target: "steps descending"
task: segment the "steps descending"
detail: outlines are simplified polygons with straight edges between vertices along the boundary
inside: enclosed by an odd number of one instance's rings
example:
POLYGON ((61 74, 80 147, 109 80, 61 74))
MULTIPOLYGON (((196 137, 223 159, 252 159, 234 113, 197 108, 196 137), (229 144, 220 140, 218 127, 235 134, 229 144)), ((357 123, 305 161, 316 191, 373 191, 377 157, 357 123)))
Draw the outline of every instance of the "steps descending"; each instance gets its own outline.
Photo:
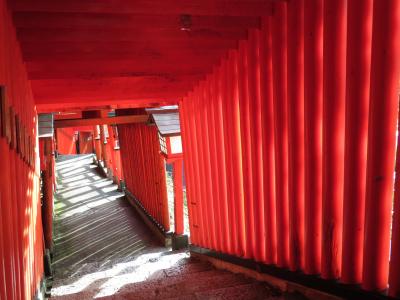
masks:
POLYGON ((99 299, 110 300, 135 299, 139 300, 162 299, 289 299, 278 290, 266 284, 244 276, 216 269, 210 264, 191 257, 187 251, 172 251, 159 245, 149 230, 142 222, 113 182, 101 175, 90 154, 80 156, 64 156, 59 158, 56 165, 58 185, 57 193, 55 197, 55 246, 53 262, 54 278, 51 293, 51 300, 76 300, 99 299))
POLYGON ((106 300, 117 299, 136 299, 140 300, 159 299, 284 299, 280 292, 264 283, 258 282, 244 276, 216 269, 209 264, 189 257, 187 252, 166 252, 146 256, 146 261, 140 260, 117 264, 110 270, 61 280, 55 282, 52 299, 61 300, 67 300, 102 299, 106 300))

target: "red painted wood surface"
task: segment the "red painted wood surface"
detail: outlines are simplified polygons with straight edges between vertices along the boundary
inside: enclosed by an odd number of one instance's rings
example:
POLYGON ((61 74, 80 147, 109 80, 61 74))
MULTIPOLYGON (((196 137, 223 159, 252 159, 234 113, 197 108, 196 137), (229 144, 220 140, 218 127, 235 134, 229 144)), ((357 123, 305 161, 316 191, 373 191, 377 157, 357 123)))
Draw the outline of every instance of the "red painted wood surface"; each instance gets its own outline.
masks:
POLYGON ((54 153, 53 141, 51 137, 47 138, 41 138, 40 148, 44 147, 43 148, 43 157, 41 157, 44 166, 41 170, 44 174, 42 178, 43 182, 43 209, 44 215, 42 216, 43 220, 43 227, 45 247, 52 250, 53 248, 53 191, 54 193, 53 184, 55 175, 54 173, 55 169, 53 151, 54 153))
POLYGON ((173 162, 173 176, 174 198, 174 211, 175 233, 178 234, 184 234, 184 212, 183 207, 184 209, 183 196, 183 163, 182 159, 178 159, 173 162))
POLYGON ((322 217, 322 122, 323 70, 323 0, 304 0, 304 31, 310 34, 305 34, 304 47, 305 56, 304 57, 305 75, 304 79, 305 119, 305 226, 305 272, 308 274, 319 274, 321 270, 322 217))
MULTIPOLYGON (((228 240, 224 238, 227 234, 226 232, 228 227, 226 223, 224 223, 225 218, 221 214, 225 205, 225 203, 221 203, 219 200, 223 192, 224 187, 220 185, 220 181, 214 183, 211 179, 217 177, 218 170, 214 169, 211 169, 212 175, 210 176, 210 181, 212 184, 212 195, 215 195, 212 199, 214 210, 216 212, 215 225, 216 249, 222 250, 223 249, 227 249, 228 240)), ((218 153, 220 153, 218 149, 220 144, 219 137, 214 129, 218 121, 218 113, 215 107, 212 103, 213 92, 215 87, 209 83, 204 85, 204 95, 206 95, 207 101, 205 104, 206 109, 208 109, 208 119, 207 130, 209 133, 209 143, 210 163, 211 165, 218 164, 219 160, 218 153)))
POLYGON ((43 275, 43 237, 40 202, 39 185, 39 171, 38 146, 36 137, 37 119, 32 93, 13 26, 11 17, 6 6, 6 1, 0 1, 0 86, 6 86, 5 96, 20 120, 20 125, 23 125, 33 142, 34 162, 28 165, 28 160, 16 152, 16 148, 9 145, 4 137, 0 137, 1 166, 0 179, 0 214, 1 218, 0 233, 0 299, 32 299, 35 294, 43 275))
MULTIPOLYGON (((400 263, 400 203, 400 147, 397 147, 396 155, 395 176, 395 182, 394 189, 395 187, 393 214, 392 239, 390 260, 389 279, 389 295, 395 297, 400 297, 400 268, 397 267, 400 263)), ((400 135, 398 135, 397 142, 398 146, 400 139, 400 135)), ((397 126, 397 130, 399 130, 399 126, 397 126)))
POLYGON ((262 139, 263 161, 263 177, 264 207, 265 231, 266 236, 265 240, 266 254, 265 261, 271 264, 276 263, 277 259, 276 245, 277 241, 276 222, 275 176, 275 152, 274 121, 273 98, 273 85, 272 62, 272 46, 271 21, 269 17, 263 20, 261 33, 260 56, 260 77, 262 122, 263 126, 262 139))
POLYGON ((323 174, 322 221, 322 258, 321 273, 322 277, 328 279, 340 277, 341 269, 343 218, 344 155, 345 112, 346 72, 346 33, 347 29, 346 12, 346 5, 345 1, 329 1, 324 3, 324 36, 323 63, 324 67, 323 76, 323 174))
POLYGON ((120 1, 108 0, 100 4, 94 0, 87 1, 83 3, 77 0, 69 1, 67 5, 53 2, 48 0, 35 1, 35 3, 25 0, 21 0, 13 2, 13 8, 17 11, 61 12, 74 12, 97 13, 114 13, 119 14, 123 13, 146 14, 155 14, 159 15, 170 14, 175 15, 179 14, 183 11, 189 14, 200 15, 246 16, 248 15, 253 16, 270 13, 270 3, 260 0, 254 0, 250 2, 242 0, 236 1, 232 4, 228 4, 224 1, 204 0, 195 0, 190 3, 184 0, 175 1, 174 5, 156 0, 141 0, 134 3, 123 3, 122 6, 120 1))
POLYGON ((128 125, 118 125, 119 140, 121 149, 121 162, 127 189, 139 200, 147 211, 167 232, 170 229, 168 206, 164 157, 161 155, 157 128, 153 126, 149 126, 141 124, 130 124, 128 125))
POLYGON ((400 68, 400 62, 398 56, 400 49, 400 1, 374 1, 373 16, 372 43, 369 116, 367 168, 364 247, 363 264, 363 288, 370 290, 382 290, 387 288, 389 265, 390 234, 393 193, 393 177, 395 161, 396 131, 398 104, 397 91, 400 68))
POLYGON ((76 140, 75 129, 71 127, 72 128, 62 128, 56 129, 56 138, 57 150, 59 154, 68 155, 77 154, 76 140))
POLYGON ((229 67, 228 75, 229 73, 231 76, 231 84, 227 87, 231 89, 231 102, 226 101, 226 107, 232 110, 227 119, 231 122, 229 128, 232 130, 231 135, 231 166, 233 181, 232 183, 233 187, 233 197, 235 209, 235 217, 237 221, 233 226, 236 226, 236 235, 235 253, 243 256, 245 252, 246 246, 245 214, 244 204, 242 200, 244 195, 243 185, 242 168, 241 143, 240 120, 239 93, 239 84, 238 80, 239 78, 238 53, 231 50, 228 63, 229 67))
POLYGON ((347 62, 346 113, 345 153, 344 180, 344 195, 343 200, 344 204, 343 217, 343 245, 342 274, 341 281, 351 284, 361 282, 363 265, 362 260, 364 232, 365 199, 367 159, 368 118, 369 107, 371 51, 372 33, 372 15, 373 1, 350 1, 348 5, 347 62))
MULTIPOLYGON (((226 70, 224 70, 222 65, 217 71, 214 78, 214 84, 210 86, 210 92, 216 94, 209 99, 215 99, 208 107, 212 108, 214 118, 212 123, 215 127, 215 138, 216 162, 219 179, 216 183, 218 185, 219 199, 212 196, 210 198, 214 204, 213 206, 219 208, 219 214, 215 216, 216 223, 220 225, 220 236, 222 240, 220 242, 220 247, 229 253, 231 250, 232 240, 233 238, 230 234, 232 219, 230 215, 231 210, 228 197, 232 197, 230 182, 228 176, 227 168, 230 164, 229 159, 229 143, 225 134, 228 130, 227 118, 224 112, 224 105, 223 100, 226 92, 226 88, 224 84, 226 80, 226 70)), ((203 95, 199 99, 199 104, 201 103, 203 95)), ((210 128, 208 129, 211 131, 214 129, 210 128)), ((210 230, 216 230, 214 227, 210 230)), ((215 224, 211 224, 210 225, 215 226, 215 224)), ((202 135, 201 131, 199 134, 202 135)))
POLYGON ((97 125, 93 127, 94 139, 94 147, 97 160, 102 160, 102 152, 100 136, 100 130, 99 125, 97 125))
POLYGON ((290 251, 290 269, 293 271, 304 269, 305 263, 305 259, 304 250, 305 246, 304 239, 305 221, 304 217, 305 175, 304 142, 305 138, 304 133, 304 43, 304 0, 294 0, 292 4, 288 6, 288 67, 288 120, 289 127, 288 137, 290 142, 288 146, 289 148, 289 227, 290 241, 289 245, 290 251))
MULTIPOLYGON (((198 228, 195 217, 196 218, 194 210, 194 205, 197 205, 191 200, 194 198, 192 193, 194 189, 188 189, 187 186, 191 186, 192 188, 193 182, 193 170, 192 161, 190 160, 183 164, 186 184, 186 201, 188 209, 188 213, 191 217, 189 219, 189 229, 190 233, 195 232, 198 228)), ((188 140, 186 140, 187 134, 190 131, 187 123, 185 124, 182 123, 181 126, 182 148, 186 149, 190 149, 190 144, 188 140)), ((183 99, 179 104, 179 115, 181 120, 185 114, 184 110, 187 108, 183 104, 183 99)), ((197 232, 196 232, 195 236, 190 239, 195 242, 197 237, 197 232)))
MULTIPOLYGON (((68 2, 11 0, 21 51, 4 1, 0 2, 0 64, 0 84, 7 85, 7 97, 35 142, 36 119, 33 96, 26 78, 29 74, 38 109, 45 111, 77 109, 155 106, 180 102, 181 122, 192 242, 197 245, 310 274, 321 274, 324 279, 338 279, 345 283, 360 284, 367 290, 384 290, 389 286, 390 295, 399 296, 399 235, 398 198, 396 186, 393 231, 390 235, 398 103, 396 96, 400 66, 400 5, 397 0, 339 1, 330 0, 254 1, 237 0, 231 3, 221 0, 163 2, 156 0, 128 3, 112 0, 102 2, 73 0, 68 2), (192 29, 182 30, 181 11, 192 14, 192 29), (27 70, 21 59, 21 52, 26 62, 27 70), (389 262, 390 242, 393 246, 389 262)), ((31 298, 42 275, 42 233, 38 191, 38 165, 34 169, 1 138, 0 149, 4 165, 1 175, 0 198, 1 217, 0 230, 0 296, 9 299, 31 298)), ((95 152, 118 179, 122 178, 122 163, 128 188, 165 229, 169 228, 164 159, 160 154, 156 128, 143 125, 120 125, 121 151, 115 149, 113 129, 108 127, 108 139, 102 126, 101 139, 94 142, 95 152)), ((58 145, 65 154, 74 153, 71 138, 58 138, 58 145)))
POLYGON ((399 40, 400 5, 395 0, 367 1, 350 3, 345 1, 298 0, 274 3, 273 15, 263 18, 260 34, 255 30, 250 30, 248 40, 240 40, 238 48, 230 51, 204 80, 194 87, 180 103, 185 166, 188 174, 187 194, 190 205, 189 215, 192 228, 191 239, 196 245, 289 268, 311 274, 319 274, 326 279, 338 279, 346 283, 360 284, 367 290, 381 291, 388 287, 389 265, 390 269, 389 289, 392 296, 399 296, 399 229, 397 184, 396 180, 395 213, 392 236, 392 257, 389 262, 389 252, 393 178, 394 169, 398 102, 395 91, 398 87, 400 58, 394 53, 400 53, 399 40), (227 238, 221 230, 225 223, 211 222, 225 217, 231 226, 227 238), (224 108, 214 119, 209 117, 220 102, 224 108), (208 194, 209 179, 203 176, 211 176, 213 195, 208 194), (262 166, 261 182, 259 170, 260 145, 262 166), (231 184, 234 194, 223 189, 231 184), (215 206, 210 215, 208 206, 211 202, 215 206), (219 121, 225 134, 220 136, 219 121), (263 217, 258 213, 263 208, 263 217))
POLYGON ((281 267, 289 267, 289 221, 288 198, 288 127, 287 90, 287 3, 280 3, 275 6, 276 14, 271 22, 272 36, 273 80, 274 97, 273 100, 275 115, 275 162, 276 184, 276 209, 277 231, 277 264, 281 267))
POLYGON ((260 39, 261 39, 259 30, 251 30, 249 34, 248 65, 248 84, 250 104, 249 108, 252 117, 252 121, 250 125, 250 130, 252 149, 251 147, 253 178, 253 199, 254 231, 253 249, 255 259, 259 261, 265 261, 265 243, 257 243, 258 240, 263 240, 265 235, 264 204, 263 178, 262 163, 262 127, 261 104, 260 71, 260 39))
POLYGON ((82 154, 89 154, 93 153, 94 149, 93 148, 93 134, 92 132, 80 131, 78 135, 79 139, 79 153, 82 154))
POLYGON ((47 1, 32 2, 23 0, 11 3, 18 32, 38 106, 41 111, 65 109, 65 105, 77 107, 84 102, 94 104, 104 100, 106 105, 119 105, 121 100, 147 105, 153 103, 175 103, 218 62, 220 58, 227 50, 236 46, 237 40, 246 38, 246 29, 259 25, 259 16, 272 14, 270 1, 251 1, 239 0, 228 4, 223 0, 199 1, 194 2, 178 1, 168 3, 161 1, 139 1, 134 4, 111 0, 106 3, 82 3, 78 1, 58 3, 47 1), (190 15, 190 24, 187 29, 182 21, 183 14, 190 15))
POLYGON ((248 46, 244 41, 239 44, 238 56, 239 55, 238 67, 239 73, 239 98, 240 114, 242 159, 244 172, 249 175, 243 177, 244 195, 244 205, 246 236, 246 242, 245 257, 253 257, 254 233, 253 202, 253 183, 251 167, 252 165, 251 148, 250 121, 251 119, 249 107, 248 74, 248 66, 247 62, 248 50, 248 46))

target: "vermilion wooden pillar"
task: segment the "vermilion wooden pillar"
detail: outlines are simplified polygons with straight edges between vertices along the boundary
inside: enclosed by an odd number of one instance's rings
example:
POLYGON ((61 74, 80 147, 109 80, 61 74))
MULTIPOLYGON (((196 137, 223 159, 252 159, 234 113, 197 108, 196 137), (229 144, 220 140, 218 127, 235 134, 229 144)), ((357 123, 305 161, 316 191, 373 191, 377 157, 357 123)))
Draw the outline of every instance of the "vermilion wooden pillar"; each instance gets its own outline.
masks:
POLYGON ((45 243, 46 248, 52 250, 53 246, 53 239, 52 235, 53 229, 53 181, 54 173, 53 159, 52 138, 51 137, 47 138, 43 138, 44 142, 44 154, 45 166, 43 182, 44 189, 43 194, 44 198, 43 203, 43 210, 44 212, 43 219, 45 243))
POLYGON ((214 198, 213 189, 213 184, 211 174, 210 151, 210 138, 209 129, 206 124, 209 124, 210 117, 209 108, 201 103, 205 103, 206 82, 201 82, 200 87, 198 91, 198 107, 200 119, 201 129, 201 143, 202 147, 203 173, 205 177, 204 182, 205 185, 204 190, 206 196, 205 200, 207 209, 208 225, 209 227, 208 234, 210 238, 210 244, 213 249, 217 249, 216 233, 217 229, 215 220, 216 214, 215 215, 213 196, 214 198))
POLYGON ((13 219, 11 204, 11 185, 17 183, 10 181, 9 146, 5 138, 0 138, 0 156, 3 162, 2 167, 2 172, 0 172, 0 187, 2 196, 1 197, 2 202, 1 206, 2 212, 2 216, 1 220, 3 227, 2 235, 4 247, 5 279, 7 291, 7 295, 6 299, 13 299, 17 290, 15 269, 16 251, 14 241, 15 236, 14 232, 14 228, 12 225, 13 219))
POLYGON ((272 58, 271 18, 267 17, 263 19, 261 31, 262 34, 260 44, 260 78, 262 122, 263 174, 264 208, 266 253, 265 262, 271 264, 275 264, 277 259, 276 207, 275 178, 275 152, 274 119, 273 96, 273 81, 272 58))
POLYGON ((346 115, 344 182, 343 248, 342 269, 341 281, 345 283, 354 284, 360 283, 362 279, 362 271, 364 228, 365 200, 367 157, 368 119, 368 115, 370 84, 371 45, 372 37, 372 0, 355 0, 348 2, 347 60, 346 115))
POLYGON ((304 95, 305 105, 304 109, 305 117, 305 273, 310 274, 316 274, 320 273, 321 265, 321 220, 322 198, 322 88, 323 86, 322 81, 323 35, 323 0, 304 0, 304 26, 305 30, 304 57, 305 76, 304 81, 304 95))
POLYGON ((174 209, 175 231, 176 234, 184 234, 184 227, 183 194, 182 179, 183 181, 182 170, 183 166, 182 159, 178 159, 173 162, 173 176, 174 198, 174 209))
POLYGON ((226 59, 223 59, 219 68, 218 85, 219 86, 216 100, 217 106, 217 115, 216 119, 217 125, 222 120, 218 133, 219 137, 216 141, 217 149, 223 151, 222 156, 222 176, 224 179, 224 183, 223 188, 227 190, 224 191, 225 197, 220 206, 222 219, 220 219, 223 235, 223 245, 226 252, 232 254, 237 240, 236 227, 234 220, 236 220, 235 212, 233 184, 233 173, 228 171, 232 168, 232 142, 231 133, 232 125, 230 118, 231 114, 230 110, 231 106, 229 103, 231 99, 228 75, 229 76, 227 67, 228 63, 226 59))
POLYGON ((289 267, 289 222, 288 199, 288 131, 287 108, 287 14, 287 2, 275 2, 275 14, 272 21, 272 48, 274 83, 274 101, 275 123, 275 151, 276 193, 276 209, 277 231, 277 264, 281 267, 289 267))
MULTIPOLYGON (((236 131, 240 124, 235 124, 237 120, 236 116, 240 117, 240 113, 238 116, 236 110, 238 102, 238 91, 237 78, 235 71, 233 53, 236 52, 236 66, 237 64, 237 50, 231 50, 228 55, 228 59, 224 65, 226 79, 224 96, 225 100, 223 104, 224 110, 224 125, 226 133, 224 141, 225 143, 225 148, 228 149, 227 162, 227 174, 229 182, 227 186, 228 192, 229 220, 236 220, 235 222, 230 221, 230 225, 227 229, 231 237, 230 242, 230 254, 243 255, 243 247, 241 246, 245 237, 243 214, 244 212, 240 210, 239 204, 243 201, 243 189, 240 190, 242 184, 238 183, 241 179, 241 175, 236 175, 236 165, 241 162, 238 153, 236 135, 236 131)), ((219 215, 224 215, 221 211, 219 215)))
MULTIPOLYGON (((397 144, 396 162, 395 171, 395 182, 394 205, 394 210, 392 230, 392 234, 391 255, 390 259, 389 280, 389 295, 395 297, 400 297, 400 232, 400 146, 400 135, 398 135, 397 144)), ((400 118, 400 111, 399 116, 400 118)), ((399 125, 398 128, 399 131, 399 125)))
MULTIPOLYGON (((400 1, 394 0, 374 1, 373 18, 370 105, 368 143, 367 179, 364 252, 363 267, 363 288, 370 290, 382 290, 387 288, 388 278, 391 217, 393 194, 393 180, 396 139, 396 130, 398 106, 398 99, 396 95, 400 69, 398 56, 400 52, 400 1)), ((399 269, 398 265, 392 266, 399 269)))
POLYGON ((105 167, 107 167, 108 160, 107 145, 107 139, 105 133, 105 126, 107 125, 100 125, 100 137, 101 153, 102 159, 105 167))
POLYGON ((200 188, 200 182, 199 157, 197 145, 198 145, 198 140, 196 128, 196 121, 194 109, 194 91, 189 94, 187 105, 188 103, 188 112, 191 117, 188 120, 188 126, 190 134, 190 146, 192 150, 191 152, 193 163, 192 169, 193 171, 193 182, 194 190, 193 192, 195 197, 192 201, 196 207, 196 215, 198 222, 197 226, 198 230, 198 239, 199 245, 205 245, 206 243, 205 238, 203 214, 202 200, 200 188))
POLYGON ((340 277, 341 267, 343 219, 343 197, 344 175, 344 141, 346 77, 346 31, 347 27, 346 10, 346 1, 340 0, 336 1, 324 1, 324 52, 323 57, 324 67, 323 78, 324 82, 323 99, 323 179, 322 234, 322 256, 321 273, 323 278, 328 279, 335 279, 340 277))
POLYGON ((254 230, 253 205, 253 186, 251 144, 250 123, 251 121, 249 107, 248 66, 247 62, 248 60, 248 46, 246 41, 240 41, 239 44, 238 67, 238 80, 239 94, 240 116, 241 147, 243 180, 244 196, 245 230, 246 230, 246 240, 245 244, 246 248, 244 254, 246 258, 253 258, 254 256, 253 250, 254 230))
MULTIPOLYGON (((4 252, 4 248, 3 237, 0 237, 0 297, 1 299, 5 299, 6 297, 6 283, 5 276, 6 278, 5 271, 5 265, 4 258, 5 260, 4 252)), ((0 211, 2 211, 2 197, 0 192, 0 211)), ((0 224, 0 232, 3 233, 3 225, 1 221, 0 224)))
POLYGON ((198 213, 198 217, 199 223, 198 222, 199 234, 199 241, 200 245, 207 245, 206 236, 207 232, 205 228, 205 222, 202 216, 207 213, 203 209, 203 202, 200 185, 201 185, 200 176, 201 178, 200 167, 201 161, 199 155, 198 147, 198 143, 199 137, 196 129, 197 127, 197 122, 195 116, 196 114, 194 102, 195 92, 191 93, 188 103, 191 117, 192 116, 189 120, 190 125, 191 147, 193 155, 193 159, 194 163, 193 168, 195 175, 195 184, 196 188, 195 192, 196 198, 196 205, 198 213))
POLYGON ((207 193, 206 185, 206 181, 205 150, 206 152, 204 145, 204 129, 202 126, 202 114, 204 114, 204 107, 201 101, 199 88, 198 87, 194 94, 194 115, 196 122, 196 127, 195 125, 197 139, 198 155, 198 161, 200 188, 201 201, 202 211, 202 215, 204 219, 203 226, 204 237, 207 247, 211 249, 213 246, 213 240, 214 234, 212 234, 213 229, 212 216, 210 212, 209 205, 209 196, 207 193))
POLYGON ((16 252, 15 268, 16 274, 16 294, 17 298, 22 298, 21 294, 22 290, 21 284, 22 282, 21 278, 22 277, 22 262, 23 258, 22 243, 21 245, 22 238, 20 234, 20 224, 18 207, 19 195, 19 186, 17 183, 20 177, 18 175, 17 161, 19 158, 15 150, 16 146, 16 141, 14 128, 15 128, 15 114, 10 112, 10 119, 14 119, 11 123, 13 124, 11 127, 13 131, 10 146, 10 153, 9 151, 10 159, 10 174, 9 174, 12 184, 10 187, 11 189, 11 196, 10 200, 12 204, 13 223, 14 233, 15 234, 14 241, 14 245, 16 252))
POLYGON ((208 128, 210 143, 210 162, 212 175, 211 176, 213 182, 212 189, 212 196, 214 208, 216 230, 215 230, 217 241, 216 246, 216 250, 222 251, 223 247, 226 242, 225 235, 226 237, 226 232, 222 229, 226 227, 222 216, 223 208, 223 204, 220 200, 221 195, 223 187, 219 184, 219 180, 213 180, 217 178, 221 179, 218 174, 221 170, 217 167, 219 158, 218 159, 218 154, 217 147, 219 147, 221 142, 217 137, 216 120, 216 115, 215 102, 216 96, 212 87, 212 81, 214 77, 210 76, 206 78, 205 93, 204 104, 208 109, 208 124, 205 124, 208 128))
POLYGON ((232 90, 232 98, 230 103, 231 107, 232 135, 232 169, 233 185, 236 209, 238 242, 237 244, 236 255, 244 256, 246 249, 246 229, 244 197, 242 159, 241 133, 240 130, 241 126, 240 121, 240 112, 239 77, 239 70, 238 51, 236 50, 231 52, 231 60, 230 73, 232 76, 232 82, 231 86, 232 90))
POLYGON ((102 160, 102 149, 101 144, 100 129, 98 124, 96 127, 95 125, 93 130, 94 134, 94 146, 97 159, 98 160, 102 160))
POLYGON ((289 243, 290 247, 290 269, 293 271, 303 269, 305 260, 304 251, 304 221, 304 163, 304 106, 304 0, 293 0, 288 3, 288 75, 288 91, 289 147, 289 229, 290 239, 289 243))
POLYGON ((249 88, 250 110, 252 117, 251 128, 251 140, 253 183, 253 201, 254 233, 253 247, 254 251, 254 258, 259 261, 265 261, 265 245, 264 240, 265 236, 264 203, 262 159, 262 128, 261 105, 260 80, 260 31, 254 29, 249 31, 249 46, 248 61, 249 75, 248 80, 249 88))
POLYGON ((195 225, 197 221, 194 214, 194 206, 192 201, 193 197, 193 185, 192 181, 193 177, 192 168, 191 163, 192 165, 191 157, 189 153, 190 149, 189 143, 188 139, 190 138, 188 135, 189 129, 188 131, 187 112, 187 105, 186 107, 187 97, 179 103, 179 114, 181 126, 182 145, 183 151, 184 161, 186 188, 186 198, 188 209, 189 227, 191 240, 193 244, 197 244, 197 229, 195 225))

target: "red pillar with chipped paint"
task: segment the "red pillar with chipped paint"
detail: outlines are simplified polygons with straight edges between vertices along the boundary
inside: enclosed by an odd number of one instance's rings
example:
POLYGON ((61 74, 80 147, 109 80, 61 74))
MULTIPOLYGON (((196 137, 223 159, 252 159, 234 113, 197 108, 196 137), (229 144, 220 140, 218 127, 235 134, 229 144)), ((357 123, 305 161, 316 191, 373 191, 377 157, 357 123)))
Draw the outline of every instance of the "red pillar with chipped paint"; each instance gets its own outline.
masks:
POLYGON ((394 162, 396 142, 396 129, 398 106, 397 89, 400 68, 398 56, 400 52, 400 2, 395 0, 385 0, 383 1, 374 1, 373 19, 371 67, 370 102, 367 165, 365 232, 362 287, 367 290, 383 290, 387 288, 388 278, 391 216, 393 193, 393 184, 394 162))
POLYGON ((340 1, 324 1, 324 54, 323 58, 324 66, 323 80, 324 84, 323 97, 323 176, 322 229, 322 255, 321 274, 324 279, 336 279, 340 277, 341 271, 342 240, 343 222, 343 198, 344 176, 344 155, 345 111, 346 75, 346 32, 347 26, 346 1, 338 0, 340 1))

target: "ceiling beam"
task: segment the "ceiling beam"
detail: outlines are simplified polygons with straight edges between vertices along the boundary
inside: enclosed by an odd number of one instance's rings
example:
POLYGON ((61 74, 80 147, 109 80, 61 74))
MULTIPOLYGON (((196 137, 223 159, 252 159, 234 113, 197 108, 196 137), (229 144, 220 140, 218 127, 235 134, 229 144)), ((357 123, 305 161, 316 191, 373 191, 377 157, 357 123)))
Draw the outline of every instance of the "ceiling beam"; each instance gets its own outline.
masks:
POLYGON ((24 53, 34 53, 38 52, 53 53, 67 53, 84 52, 88 53, 95 52, 120 53, 125 53, 134 52, 138 53, 142 52, 159 53, 163 51, 168 51, 170 52, 179 50, 179 52, 192 51, 205 51, 206 53, 209 51, 216 51, 222 49, 229 49, 237 46, 237 40, 221 40, 217 42, 212 40, 202 39, 187 39, 173 40, 163 42, 163 40, 156 41, 147 39, 146 41, 142 40, 130 41, 115 41, 105 43, 101 41, 91 41, 71 43, 67 41, 53 42, 48 42, 39 40, 27 42, 25 41, 20 41, 21 47, 24 53))
POLYGON ((191 89, 198 80, 202 79, 200 75, 196 75, 192 77, 175 77, 175 81, 168 81, 170 80, 156 77, 120 78, 107 78, 95 80, 72 79, 66 80, 32 80, 31 82, 34 94, 36 104, 69 103, 89 102, 94 103, 108 100, 110 104, 115 104, 119 101, 142 101, 150 102, 156 99, 156 102, 173 99, 177 101, 185 94, 187 90, 191 89))
POLYGON ((226 49, 214 48, 211 47, 206 49, 184 49, 179 51, 171 49, 150 49, 142 48, 129 50, 123 49, 117 49, 109 51, 94 50, 92 51, 79 51, 59 52, 52 49, 48 49, 45 51, 40 51, 40 48, 37 49, 23 50, 23 57, 26 62, 55 60, 62 61, 103 61, 134 60, 142 59, 145 61, 150 61, 155 59, 153 58, 161 58, 170 59, 176 61, 190 61, 195 60, 200 56, 215 59, 215 57, 220 57, 228 52, 226 49))
POLYGON ((140 14, 175 15, 180 14, 236 16, 262 16, 271 14, 271 1, 265 0, 192 0, 137 0, 133 1, 119 0, 104 0, 100 1, 96 0, 65 0, 61 1, 47 0, 15 0, 10 2, 11 7, 14 11, 21 12, 56 12, 79 13, 100 13, 129 14, 140 14))
POLYGON ((247 31, 245 28, 237 29, 222 29, 214 30, 210 29, 187 31, 154 28, 150 29, 137 28, 130 30, 111 29, 105 28, 101 30, 91 29, 59 29, 49 28, 45 30, 33 28, 21 28, 17 30, 18 39, 24 42, 33 42, 39 40, 43 42, 60 42, 64 41, 73 42, 104 42, 104 43, 116 41, 144 41, 150 39, 162 43, 171 42, 190 39, 209 40, 217 42, 222 39, 235 40, 243 39, 247 38, 247 31))
MULTIPOLYGON (((14 23, 17 28, 39 28, 46 29, 50 28, 65 29, 102 29, 106 28, 113 29, 134 29, 139 28, 150 29, 156 27, 160 29, 180 29, 181 26, 180 15, 156 15, 152 14, 148 15, 139 14, 112 14, 108 13, 102 14, 78 13, 64 13, 32 12, 17 12, 13 14, 14 23)), ((236 16, 201 16, 193 15, 191 18, 191 27, 193 30, 202 29, 213 29, 215 30, 222 29, 247 28, 260 27, 260 17, 236 16)))
POLYGON ((125 108, 153 107, 169 105, 173 105, 177 104, 177 100, 169 100, 165 99, 145 99, 134 101, 123 101, 121 100, 112 102, 108 101, 100 101, 92 102, 94 101, 85 102, 81 101, 79 102, 63 103, 59 103, 51 102, 42 104, 38 103, 36 104, 38 113, 65 112, 77 111, 88 110, 97 110, 95 109, 105 110, 125 108))
POLYGON ((205 59, 200 57, 194 61, 182 60, 168 60, 168 58, 159 59, 143 60, 138 59, 124 60, 94 61, 67 61, 61 62, 56 60, 52 61, 32 62, 27 62, 28 75, 31 80, 56 79, 98 79, 109 77, 119 77, 123 78, 128 77, 156 76, 165 78, 167 84, 170 77, 173 83, 175 76, 192 76, 204 74, 212 70, 212 66, 220 61, 218 57, 205 59))
POLYGON ((129 116, 125 116, 109 117, 99 118, 77 119, 72 119, 54 120, 54 128, 76 127, 81 126, 107 125, 127 124, 134 123, 146 123, 150 117, 147 115, 131 115, 129 116))

